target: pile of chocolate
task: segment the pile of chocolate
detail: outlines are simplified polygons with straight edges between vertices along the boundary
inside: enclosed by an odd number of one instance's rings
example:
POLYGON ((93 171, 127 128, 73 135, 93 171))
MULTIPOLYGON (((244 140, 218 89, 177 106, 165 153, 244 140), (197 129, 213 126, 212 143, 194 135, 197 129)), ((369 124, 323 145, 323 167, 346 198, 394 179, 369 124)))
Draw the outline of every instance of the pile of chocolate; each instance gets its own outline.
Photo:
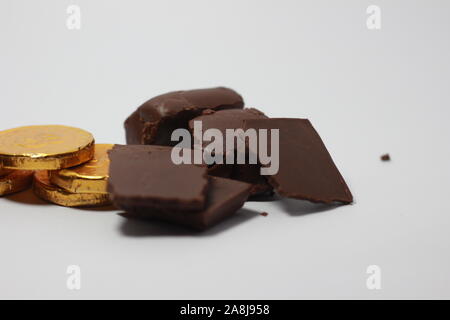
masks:
POLYGON ((24 190, 32 184, 36 195, 49 202, 68 207, 89 206, 107 206, 112 202, 116 207, 126 211, 125 216, 162 220, 204 230, 236 213, 249 198, 268 199, 275 195, 326 204, 337 203, 349 204, 353 201, 352 195, 321 139, 307 119, 270 118, 255 108, 244 108, 243 98, 232 89, 218 88, 171 92, 151 99, 138 108, 125 122, 127 145, 95 144, 93 135, 81 129, 56 125, 22 127, 0 131, 0 197, 24 190), (227 143, 229 130, 233 133, 231 147, 227 143), (219 138, 225 138, 226 142, 215 144, 219 138))
MULTIPOLYGON (((125 211, 127 216, 163 220, 203 230, 233 215, 250 197, 269 198, 276 192, 280 196, 327 204, 336 203, 348 204, 353 201, 352 194, 318 134, 307 119, 270 118, 257 109, 244 108, 244 99, 230 88, 217 88, 172 92, 158 96, 141 105, 125 122, 127 145, 116 145, 109 153, 111 163, 109 175, 108 191, 114 204, 125 211), (212 163, 189 163, 175 164, 171 155, 179 142, 171 138, 175 130, 184 129, 190 132, 194 149, 194 142, 202 139, 196 135, 195 123, 201 121, 203 130, 216 129, 225 136, 227 129, 241 129, 245 132, 249 129, 268 132, 276 128, 279 133, 279 144, 271 146, 271 139, 265 140, 269 151, 278 150, 279 166, 274 175, 261 175, 261 169, 267 165, 258 153, 256 163, 246 163, 219 161, 212 163)), ((224 150, 223 157, 239 158, 238 150, 224 150)), ((207 153, 207 142, 199 146, 207 153)), ((252 154, 252 150, 247 150, 246 155, 252 154)), ((251 145, 245 144, 247 149, 251 149, 251 145)))

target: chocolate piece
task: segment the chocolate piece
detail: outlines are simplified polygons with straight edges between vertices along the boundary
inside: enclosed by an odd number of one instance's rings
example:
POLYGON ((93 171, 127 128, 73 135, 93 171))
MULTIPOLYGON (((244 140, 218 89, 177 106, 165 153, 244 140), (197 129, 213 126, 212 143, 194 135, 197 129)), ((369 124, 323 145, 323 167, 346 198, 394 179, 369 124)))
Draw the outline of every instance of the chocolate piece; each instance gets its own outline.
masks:
MULTIPOLYGON (((267 119, 245 120, 245 129, 252 128, 257 130, 262 129, 273 129, 279 129, 279 169, 278 173, 272 176, 268 176, 268 181, 276 190, 280 195, 292 198, 302 199, 322 203, 330 203, 335 202, 350 203, 354 200, 349 189, 327 150, 320 137, 307 119, 267 119)), ((270 151, 271 149, 271 140, 269 136, 268 141, 270 151)))
POLYGON ((248 183, 252 185, 250 192, 251 196, 269 195, 273 195, 273 190, 272 186, 268 183, 266 178, 260 175, 260 164, 216 164, 208 167, 208 174, 211 176, 227 178, 244 182, 248 183))
POLYGON ((267 217, 268 215, 268 213, 267 212, 263 212, 259 214, 262 216, 267 217))
POLYGON ((111 163, 108 190, 116 207, 125 208, 129 206, 146 207, 153 207, 186 210, 196 210, 203 209, 205 205, 208 182, 207 167, 187 164, 175 165, 171 159, 172 148, 159 146, 124 146, 116 145, 109 153, 111 163))
MULTIPOLYGON (((194 121, 201 121, 202 125, 202 130, 203 132, 209 129, 216 129, 220 130, 224 138, 226 133, 226 129, 242 129, 244 124, 244 120, 255 119, 264 119, 268 118, 265 114, 258 110, 254 108, 247 108, 245 109, 233 109, 223 110, 215 112, 211 112, 211 110, 206 110, 202 115, 195 118, 189 121, 189 128, 194 137, 194 139, 198 141, 202 141, 202 137, 195 136, 194 127, 194 121)), ((203 148, 212 142, 211 141, 203 141, 203 148)))
POLYGON ((389 154, 385 154, 381 156, 381 160, 384 161, 390 161, 391 159, 389 154))
POLYGON ((149 139, 146 135, 148 130, 144 130, 146 127, 144 122, 140 118, 139 113, 139 109, 131 114, 125 122, 126 136, 126 140, 127 144, 134 145, 138 145, 142 144, 149 139))
MULTIPOLYGON (((233 109, 217 111, 205 110, 202 115, 192 119, 189 123, 189 128, 193 134, 195 139, 202 140, 200 136, 195 137, 194 126, 194 121, 201 121, 202 125, 202 132, 211 129, 219 129, 225 138, 227 129, 243 129, 245 120, 254 119, 267 119, 267 116, 259 110, 252 108, 245 109, 233 109)), ((263 193, 269 192, 273 189, 267 182, 265 178, 260 176, 260 166, 257 164, 248 164, 248 158, 245 164, 216 164, 210 171, 210 175, 225 177, 245 182, 252 184, 251 195, 255 195, 263 193), (232 168, 230 173, 231 166, 232 168)), ((209 141, 203 141, 203 148, 212 142, 209 141)), ((225 154, 225 148, 222 152, 225 154)), ((232 150, 234 151, 236 155, 236 150, 232 150)), ((223 161, 225 162, 225 157, 223 161)))
POLYGON ((261 166, 258 164, 235 164, 230 178, 236 180, 252 184, 251 193, 252 196, 263 195, 268 195, 272 194, 273 188, 268 182, 266 177, 260 175, 261 166))
POLYGON ((225 109, 240 109, 244 107, 244 102, 241 96, 233 90, 221 87, 214 88, 171 92, 153 98, 143 104, 125 121, 126 137, 128 144, 145 144, 168 145, 176 145, 177 142, 171 142, 171 135, 174 130, 178 128, 188 128, 188 121, 201 114, 204 109, 220 110, 225 109))
POLYGON ((230 164, 231 165, 223 164, 215 164, 208 167, 208 174, 211 176, 226 178, 231 178, 234 169, 234 165, 230 164))
POLYGON ((131 205, 123 208, 127 212, 124 216, 133 217, 146 218, 160 220, 180 224, 200 230, 206 229, 232 215, 243 206, 249 195, 250 185, 245 183, 222 178, 212 177, 210 183, 206 207, 202 210, 189 212, 176 210, 161 210, 141 207, 131 205))

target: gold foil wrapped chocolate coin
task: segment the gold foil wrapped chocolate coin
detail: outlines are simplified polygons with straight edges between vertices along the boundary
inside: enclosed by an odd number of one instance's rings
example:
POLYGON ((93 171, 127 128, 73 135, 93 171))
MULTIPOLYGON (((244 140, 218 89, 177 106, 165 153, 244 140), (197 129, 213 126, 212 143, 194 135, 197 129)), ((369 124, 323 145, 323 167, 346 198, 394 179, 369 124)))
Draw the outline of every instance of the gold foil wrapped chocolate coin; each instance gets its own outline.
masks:
POLYGON ((69 207, 90 207, 110 205, 110 199, 108 194, 90 193, 92 194, 82 193, 71 193, 55 185, 50 182, 48 171, 37 171, 34 176, 33 190, 36 195, 42 199, 58 205, 69 207))
POLYGON ((21 191, 27 189, 31 185, 33 178, 33 171, 27 171, 17 170, 12 172, 8 174, 0 177, 0 196, 2 196, 21 191))
POLYGON ((12 170, 4 169, 1 164, 0 165, 0 177, 2 177, 12 172, 10 171, 12 170))
POLYGON ((96 144, 95 149, 94 158, 88 162, 72 168, 49 172, 50 176, 50 181, 54 184, 72 193, 100 193, 107 194, 107 186, 109 174, 109 160, 108 151, 115 145, 109 144, 96 144))
POLYGON ((92 159, 94 152, 94 138, 90 133, 81 129, 71 127, 56 125, 48 125, 44 126, 29 126, 6 130, 0 132, 0 161, 5 169, 36 170, 56 170, 76 166, 92 159))

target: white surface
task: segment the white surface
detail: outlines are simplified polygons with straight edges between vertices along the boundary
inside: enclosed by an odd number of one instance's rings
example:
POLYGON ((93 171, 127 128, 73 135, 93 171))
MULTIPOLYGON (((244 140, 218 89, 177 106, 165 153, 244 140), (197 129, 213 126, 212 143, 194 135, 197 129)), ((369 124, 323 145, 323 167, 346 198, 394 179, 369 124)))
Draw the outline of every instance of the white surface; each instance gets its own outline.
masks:
POLYGON ((29 192, 0 199, 0 298, 378 298, 450 298, 450 205, 448 201, 450 186, 449 153, 450 5, 448 1, 249 1, 155 1, 55 1, 0 1, 0 129, 33 124, 67 124, 90 130, 99 142, 124 143, 123 121, 142 101, 166 91, 224 85, 234 88, 244 96, 248 106, 254 106, 275 117, 308 117, 318 130, 355 196, 355 205, 326 209, 298 201, 252 202, 235 218, 202 235, 191 236, 156 225, 130 222, 112 212, 68 209, 42 203, 29 192), (382 30, 370 32, 366 27, 366 7, 375 3, 382 8, 382 30), (82 9, 82 30, 66 30, 66 7, 73 2, 82 9), (382 268, 382 290, 372 291, 366 288, 366 267, 374 263, 382 268), (66 287, 66 267, 72 264, 80 265, 82 273, 81 291, 69 291, 66 287), (388 163, 380 162, 379 155, 390 152, 393 160, 388 163), (258 215, 263 211, 269 212, 268 218, 258 215))

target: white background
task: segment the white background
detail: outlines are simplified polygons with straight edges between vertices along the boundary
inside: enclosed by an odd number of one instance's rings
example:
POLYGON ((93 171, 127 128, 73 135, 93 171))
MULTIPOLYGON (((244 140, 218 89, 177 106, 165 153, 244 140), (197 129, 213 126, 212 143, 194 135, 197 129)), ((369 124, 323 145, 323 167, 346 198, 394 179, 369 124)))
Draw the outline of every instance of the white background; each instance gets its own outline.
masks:
POLYGON ((243 95, 248 106, 259 108, 272 117, 308 117, 320 134, 354 194, 355 205, 329 208, 292 200, 247 203, 237 216, 205 233, 197 235, 163 225, 128 221, 113 211, 68 209, 43 203, 28 192, 0 199, 0 298, 182 298, 191 299, 391 298, 450 298, 450 205, 448 201, 450 188, 449 152, 450 2, 443 1, 318 1, 206 0, 174 1, 0 0, 0 129, 36 124, 62 124, 80 127, 92 132, 99 143, 124 143, 123 120, 140 104, 151 97, 171 90, 199 88, 221 85, 232 87, 243 95), (371 31, 366 28, 366 8, 372 4, 380 5, 382 12, 382 30, 371 31), (66 267, 71 264, 80 265, 82 273, 81 291, 69 291, 66 286, 66 267), (382 269, 382 290, 374 291, 366 288, 366 268, 374 263, 382 269), (66 26, 68 4, 79 4, 82 15, 82 30, 69 31, 66 26), (381 162, 379 156, 387 151, 392 155, 392 162, 381 162), (259 216, 262 211, 268 211, 269 217, 259 216))

